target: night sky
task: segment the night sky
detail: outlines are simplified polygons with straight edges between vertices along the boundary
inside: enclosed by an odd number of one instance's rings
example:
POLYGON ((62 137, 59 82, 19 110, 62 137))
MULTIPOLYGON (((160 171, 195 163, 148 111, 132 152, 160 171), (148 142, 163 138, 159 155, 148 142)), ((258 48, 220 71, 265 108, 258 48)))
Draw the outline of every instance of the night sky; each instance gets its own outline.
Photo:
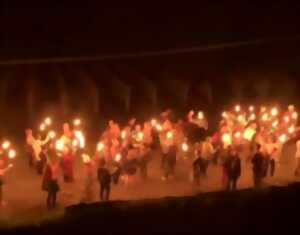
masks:
POLYGON ((283 3, 259 4, 242 3, 236 4, 224 4, 202 3, 195 5, 173 3, 169 5, 165 4, 156 5, 144 3, 138 6, 131 7, 125 4, 111 7, 99 4, 86 4, 76 5, 74 1, 70 4, 54 4, 48 5, 42 2, 37 6, 32 6, 27 2, 17 4, 12 1, 6 1, 2 6, 0 18, 1 24, 1 39, 0 43, 1 59, 14 58, 64 57, 71 56, 88 56, 145 51, 173 48, 182 48, 202 45, 260 38, 287 37, 293 37, 300 33, 299 20, 300 4, 295 5, 283 3))

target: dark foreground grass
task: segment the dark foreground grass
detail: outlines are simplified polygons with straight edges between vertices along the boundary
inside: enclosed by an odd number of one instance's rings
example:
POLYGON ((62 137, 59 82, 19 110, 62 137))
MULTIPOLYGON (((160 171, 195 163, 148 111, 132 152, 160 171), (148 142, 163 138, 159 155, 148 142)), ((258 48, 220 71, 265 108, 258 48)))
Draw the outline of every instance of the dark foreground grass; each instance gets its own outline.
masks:
POLYGON ((117 201, 102 203, 97 203, 88 205, 84 204, 76 205, 66 208, 64 215, 59 215, 53 217, 45 218, 41 223, 34 225, 5 228, 5 234, 13 233, 32 234, 59 234, 59 233, 70 234, 155 234, 159 233, 164 234, 204 234, 261 234, 288 233, 299 234, 291 231, 294 227, 299 232, 300 216, 300 184, 293 184, 287 187, 273 187, 260 190, 247 189, 233 193, 221 192, 201 194, 196 196, 182 197, 170 197, 152 200, 126 201, 117 201))

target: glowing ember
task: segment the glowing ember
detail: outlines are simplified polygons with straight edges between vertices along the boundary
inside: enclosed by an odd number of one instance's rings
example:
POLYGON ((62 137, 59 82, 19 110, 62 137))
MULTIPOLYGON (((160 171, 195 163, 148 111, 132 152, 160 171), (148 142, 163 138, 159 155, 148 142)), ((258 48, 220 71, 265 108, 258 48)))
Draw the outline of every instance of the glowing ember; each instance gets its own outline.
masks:
POLYGON ((7 150, 10 146, 11 145, 9 141, 4 141, 2 145, 2 148, 5 150, 7 150))
POLYGON ((115 157, 115 161, 118 162, 120 161, 122 157, 120 153, 117 153, 115 157))
POLYGON ((9 149, 8 155, 9 159, 14 159, 16 156, 16 151, 12 149, 10 151, 9 149))
POLYGON ((49 137, 52 139, 54 139, 56 137, 56 133, 54 131, 50 131, 49 133, 49 137))
POLYGON ((40 131, 45 131, 46 127, 46 126, 43 122, 40 126, 40 131))
POLYGON ((77 120, 76 118, 73 122, 74 126, 80 126, 81 124, 81 120, 77 118, 77 120))
POLYGON ((45 120, 45 124, 48 126, 50 126, 52 123, 52 121, 50 117, 47 117, 45 120))
POLYGON ((238 112, 242 111, 241 110, 241 109, 240 105, 236 105, 235 107, 235 111, 238 112))
POLYGON ((285 143, 287 139, 287 138, 286 134, 282 134, 279 138, 279 140, 281 143, 285 143))
POLYGON ((97 145, 97 151, 101 152, 104 148, 104 146, 103 142, 99 142, 97 145))
POLYGON ((271 109, 271 115, 273 116, 277 116, 278 114, 278 109, 274 107, 274 108, 271 109))
POLYGON ((202 111, 199 111, 197 117, 199 117, 197 118, 201 120, 204 119, 204 115, 202 111))
POLYGON ((183 143, 182 145, 182 149, 185 153, 186 152, 190 149, 189 148, 187 143, 183 143))

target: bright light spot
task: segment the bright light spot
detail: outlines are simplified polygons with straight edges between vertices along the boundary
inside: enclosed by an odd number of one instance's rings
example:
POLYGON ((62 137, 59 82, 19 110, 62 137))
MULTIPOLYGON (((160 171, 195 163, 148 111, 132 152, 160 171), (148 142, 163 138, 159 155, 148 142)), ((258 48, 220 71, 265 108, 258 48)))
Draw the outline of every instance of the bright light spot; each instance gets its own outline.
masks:
POLYGON ((289 123, 290 119, 289 116, 284 116, 284 121, 287 123, 289 123))
POLYGON ((243 115, 239 115, 237 118, 237 119, 239 122, 243 122, 244 118, 243 115))
POLYGON ((279 140, 281 143, 285 143, 287 139, 287 138, 286 134, 282 134, 279 138, 279 140))
POLYGON ((256 115, 253 113, 252 113, 249 118, 251 120, 255 120, 256 119, 256 115))
POLYGON ((167 134, 167 139, 172 139, 173 137, 173 132, 172 131, 168 131, 167 134))
POLYGON ((74 126, 80 126, 81 124, 81 120, 78 118, 73 121, 74 126))
POLYGON ((204 119, 204 115, 202 111, 199 111, 197 117, 199 117, 197 118, 201 120, 204 119))
POLYGON ((151 124, 153 127, 157 125, 157 120, 156 119, 152 119, 151 122, 151 124))
POLYGON ((182 149, 185 153, 186 152, 189 150, 189 147, 187 143, 183 143, 182 145, 182 149))
POLYGON ((120 153, 117 153, 115 157, 115 161, 119 162, 120 161, 122 157, 120 153))
POLYGON ((249 111, 252 112, 254 111, 254 106, 250 105, 252 106, 249 106, 249 111))
POLYGON ((272 123, 272 127, 274 127, 274 128, 278 126, 279 123, 278 120, 276 120, 272 123))
POLYGON ((225 133, 224 135, 223 133, 222 139, 223 143, 225 143, 230 144, 231 142, 231 135, 227 133, 225 133))
POLYGON ((293 112, 292 114, 292 118, 295 119, 299 118, 298 117, 298 113, 297 112, 293 112))
POLYGON ((277 116, 278 114, 278 109, 275 107, 271 109, 271 115, 273 116, 277 116))
POLYGON ((56 150, 61 151, 63 151, 64 147, 64 142, 60 140, 57 140, 55 146, 56 150))
POLYGON ((91 159, 89 155, 85 154, 82 154, 81 156, 84 163, 89 163, 91 159))
POLYGON ((43 122, 40 126, 40 131, 45 131, 46 127, 46 126, 43 122))
POLYGON ((293 134, 295 131, 295 127, 294 126, 290 126, 288 129, 289 134, 293 134))
POLYGON ((235 111, 238 112, 242 111, 241 110, 241 109, 240 105, 236 105, 235 107, 235 111))
POLYGON ((2 148, 5 150, 7 150, 10 146, 11 145, 9 141, 4 141, 2 145, 2 148))
POLYGON ((126 139, 127 133, 124 129, 121 133, 121 137, 124 141, 125 137, 126 139))
POLYGON ((223 119, 224 118, 227 118, 228 116, 226 112, 224 111, 222 114, 223 119))
POLYGON ((144 134, 141 132, 140 131, 137 135, 137 139, 138 141, 142 141, 144 137, 144 134))
POLYGON ((50 126, 52 123, 52 121, 50 117, 47 117, 45 120, 45 124, 48 126, 50 126))
POLYGON ((156 125, 156 130, 160 132, 161 130, 162 132, 162 126, 159 124, 156 125))
POLYGON ((9 149, 8 155, 9 159, 14 159, 16 156, 16 151, 12 149, 10 151, 9 149))
POLYGON ((104 146, 103 142, 99 142, 97 145, 97 151, 101 152, 104 148, 104 146))
POLYGON ((263 121, 267 121, 268 119, 269 118, 267 113, 265 113, 264 115, 263 113, 262 119, 263 121))
POLYGON ((234 135, 235 138, 239 139, 241 136, 241 132, 236 132, 234 135))
POLYGON ((56 135, 57 134, 53 131, 50 131, 49 133, 49 137, 52 139, 54 139, 56 135))

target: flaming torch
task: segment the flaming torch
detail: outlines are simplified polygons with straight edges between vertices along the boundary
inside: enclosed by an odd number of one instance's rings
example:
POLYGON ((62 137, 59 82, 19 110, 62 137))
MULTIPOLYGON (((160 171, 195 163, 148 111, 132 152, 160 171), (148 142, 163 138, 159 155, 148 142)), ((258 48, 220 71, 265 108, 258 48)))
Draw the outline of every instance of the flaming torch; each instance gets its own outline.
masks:
POLYGON ((97 151, 99 152, 103 151, 104 147, 105 147, 103 142, 99 142, 97 145, 97 151))
POLYGON ((16 156, 16 151, 12 149, 11 148, 8 152, 8 158, 10 159, 14 159, 16 156))
POLYGON ((2 148, 5 150, 9 149, 11 145, 12 144, 8 141, 4 141, 2 145, 2 148))
POLYGON ((188 144, 186 143, 182 143, 182 148, 183 152, 188 152, 189 148, 188 144))

